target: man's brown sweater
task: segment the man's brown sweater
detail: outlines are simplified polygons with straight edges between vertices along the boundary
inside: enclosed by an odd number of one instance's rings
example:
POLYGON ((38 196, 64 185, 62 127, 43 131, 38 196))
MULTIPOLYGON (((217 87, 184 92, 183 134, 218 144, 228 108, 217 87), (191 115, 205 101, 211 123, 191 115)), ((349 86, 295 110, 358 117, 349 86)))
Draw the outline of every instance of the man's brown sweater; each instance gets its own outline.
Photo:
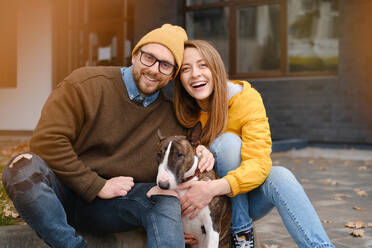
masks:
POLYGON ((92 201, 104 185, 107 179, 118 176, 133 176, 136 182, 154 182, 157 170, 156 153, 156 147, 158 140, 156 133, 158 127, 166 135, 183 134, 184 130, 178 123, 172 109, 172 103, 161 92, 155 102, 145 107, 129 99, 128 94, 119 67, 85 67, 75 71, 54 89, 43 108, 41 116, 30 143, 31 151, 42 157, 60 180, 67 186, 88 201, 92 201))

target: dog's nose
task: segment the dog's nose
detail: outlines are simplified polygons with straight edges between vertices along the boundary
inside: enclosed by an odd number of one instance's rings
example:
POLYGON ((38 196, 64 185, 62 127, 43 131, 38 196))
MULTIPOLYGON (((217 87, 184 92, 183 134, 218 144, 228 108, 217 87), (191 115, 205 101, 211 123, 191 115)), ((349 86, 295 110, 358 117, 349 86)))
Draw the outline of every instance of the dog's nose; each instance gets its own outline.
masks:
POLYGON ((169 182, 167 181, 160 181, 158 184, 159 187, 164 190, 168 190, 170 186, 169 182))

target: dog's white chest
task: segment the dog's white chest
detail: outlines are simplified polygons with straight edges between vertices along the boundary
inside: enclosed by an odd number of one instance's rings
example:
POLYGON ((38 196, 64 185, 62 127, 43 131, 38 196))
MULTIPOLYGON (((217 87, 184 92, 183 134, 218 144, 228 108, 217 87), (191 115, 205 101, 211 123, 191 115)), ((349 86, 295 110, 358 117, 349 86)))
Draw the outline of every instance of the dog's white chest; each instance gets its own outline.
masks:
MULTIPOLYGON (((191 219, 189 218, 191 213, 187 215, 182 217, 182 221, 183 225, 184 233, 193 235, 198 241, 198 245, 192 246, 194 248, 198 247, 203 248, 217 248, 219 241, 219 235, 213 228, 213 224, 212 219, 210 214, 210 210, 208 206, 205 206, 199 213, 195 218, 191 219)), ((185 193, 185 191, 180 191, 178 192, 182 197, 185 193)))

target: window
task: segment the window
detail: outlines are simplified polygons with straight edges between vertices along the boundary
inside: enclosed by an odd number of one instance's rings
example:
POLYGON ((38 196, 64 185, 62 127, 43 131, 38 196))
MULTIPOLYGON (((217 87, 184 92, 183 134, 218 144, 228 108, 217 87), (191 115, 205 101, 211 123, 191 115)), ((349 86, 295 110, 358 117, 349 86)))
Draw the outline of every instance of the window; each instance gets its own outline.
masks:
POLYGON ((17 85, 17 14, 16 1, 10 1, 0 0, 0 60, 0 88, 15 88, 17 85))
POLYGON ((228 13, 227 8, 213 8, 211 9, 202 10, 187 13, 187 19, 188 21, 186 26, 187 32, 189 37, 197 37, 197 39, 209 40, 213 41, 213 45, 219 48, 219 52, 222 58, 225 63, 225 67, 228 68, 229 49, 228 30, 228 13))
POLYGON ((338 67, 338 0, 227 0, 223 1, 213 0, 187 0, 186 5, 186 28, 190 39, 204 39, 210 41, 219 51, 231 78, 258 77, 318 76, 323 75, 336 75, 338 67))
POLYGON ((70 44, 69 51, 70 59, 69 61, 71 70, 83 66, 112 65, 126 65, 130 64, 130 44, 132 34, 130 32, 133 17, 131 16, 132 12, 132 6, 129 0, 69 0, 69 30, 70 44))

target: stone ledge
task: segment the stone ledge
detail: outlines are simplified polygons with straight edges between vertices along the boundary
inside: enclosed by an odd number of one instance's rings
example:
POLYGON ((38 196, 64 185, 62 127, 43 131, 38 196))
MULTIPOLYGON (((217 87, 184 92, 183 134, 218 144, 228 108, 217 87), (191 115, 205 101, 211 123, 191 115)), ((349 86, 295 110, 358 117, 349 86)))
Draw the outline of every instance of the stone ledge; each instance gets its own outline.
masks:
MULTIPOLYGON (((146 248, 146 232, 142 229, 136 229, 136 230, 125 232, 120 233, 104 234, 100 235, 94 234, 87 234, 83 233, 82 235, 88 243, 89 248, 108 248, 106 247, 115 248, 146 248)), ((16 225, 12 226, 0 226, 0 247, 13 248, 39 248, 48 247, 36 234, 29 226, 25 225, 16 225)))

